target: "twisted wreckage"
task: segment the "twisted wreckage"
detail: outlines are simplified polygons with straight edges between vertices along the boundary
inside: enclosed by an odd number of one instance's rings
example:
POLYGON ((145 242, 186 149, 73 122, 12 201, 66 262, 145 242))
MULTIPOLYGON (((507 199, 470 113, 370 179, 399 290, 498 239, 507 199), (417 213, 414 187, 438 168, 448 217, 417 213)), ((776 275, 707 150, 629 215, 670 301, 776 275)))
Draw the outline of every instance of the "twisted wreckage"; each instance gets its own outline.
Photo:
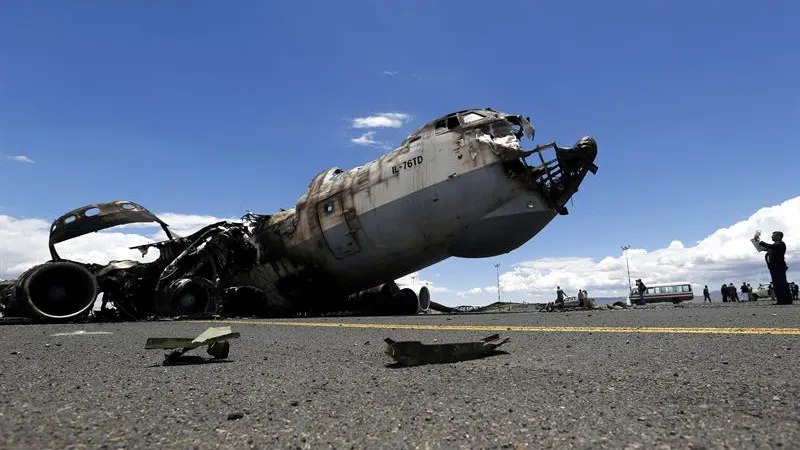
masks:
POLYGON ((222 221, 207 226, 188 236, 175 236, 168 225, 142 206, 128 200, 90 205, 66 213, 53 222, 49 242, 51 260, 26 270, 17 280, 0 285, 0 302, 5 316, 24 316, 40 322, 79 320, 89 315, 99 293, 104 305, 111 304, 122 319, 205 315, 275 317, 343 312, 372 315, 416 314, 432 307, 428 287, 418 290, 397 287, 396 279, 450 257, 483 258, 510 252, 531 239, 558 214, 568 214, 565 206, 589 171, 596 174, 597 145, 592 137, 583 137, 571 148, 558 147, 554 142, 527 150, 520 148, 523 137, 533 140, 535 131, 528 118, 487 109, 462 110, 431 121, 407 137, 396 149, 371 162, 345 171, 335 166, 318 174, 293 208, 269 215, 248 213, 239 221, 222 221), (60 257, 54 246, 60 242, 114 226, 151 221, 161 225, 168 239, 136 247, 143 254, 156 249, 159 257, 153 262, 113 261, 104 265, 78 262, 60 257), (535 154, 537 162, 526 161, 535 154))

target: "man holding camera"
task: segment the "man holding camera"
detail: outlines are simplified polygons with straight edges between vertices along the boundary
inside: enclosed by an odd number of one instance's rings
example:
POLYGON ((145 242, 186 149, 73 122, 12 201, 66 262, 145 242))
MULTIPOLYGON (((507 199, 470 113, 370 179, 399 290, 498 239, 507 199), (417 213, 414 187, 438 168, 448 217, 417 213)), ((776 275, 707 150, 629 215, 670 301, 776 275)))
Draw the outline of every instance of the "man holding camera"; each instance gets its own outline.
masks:
POLYGON ((773 243, 767 243, 760 240, 760 231, 757 231, 755 235, 751 241, 759 251, 766 251, 765 260, 770 273, 778 305, 787 305, 793 303, 792 297, 786 275, 788 267, 785 261, 786 245, 783 241, 783 232, 779 231, 774 231, 771 236, 773 243))

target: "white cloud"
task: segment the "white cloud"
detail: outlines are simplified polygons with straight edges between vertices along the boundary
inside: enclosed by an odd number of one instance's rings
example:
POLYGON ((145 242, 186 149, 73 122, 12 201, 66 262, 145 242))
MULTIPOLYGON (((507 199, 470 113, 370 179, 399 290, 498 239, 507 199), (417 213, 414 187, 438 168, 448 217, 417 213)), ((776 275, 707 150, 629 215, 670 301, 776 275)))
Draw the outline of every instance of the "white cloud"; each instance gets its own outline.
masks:
POLYGON ((396 75, 399 73, 396 71, 383 71, 383 74, 391 76, 396 75))
POLYGON ((27 156, 23 155, 15 155, 11 156, 8 156, 8 159, 12 160, 16 162, 33 164, 34 162, 32 159, 27 156))
POLYGON ((349 140, 355 144, 379 148, 385 150, 389 150, 393 147, 386 142, 384 142, 375 140, 374 137, 376 133, 375 131, 369 131, 358 137, 349 140))
MULTIPOLYGON (((711 290, 719 289, 720 284, 733 282, 737 285, 744 281, 754 284, 770 281, 762 253, 756 252, 749 240, 757 230, 763 230, 764 238, 768 241, 772 230, 784 230, 787 249, 786 261, 790 268, 789 280, 800 278, 800 265, 796 264, 800 255, 800 195, 775 206, 761 208, 750 217, 729 227, 719 229, 689 248, 679 241, 672 241, 667 247, 650 251, 633 247, 628 252, 632 280, 642 278, 645 283, 688 281, 694 284, 695 290, 702 291, 702 287, 707 284, 711 290)), ((570 296, 580 288, 597 297, 626 295, 628 286, 625 257, 621 253, 598 260, 582 257, 542 258, 517 264, 512 271, 501 274, 501 291, 509 294, 517 300, 524 298, 529 301, 548 301, 554 299, 556 286, 561 286, 570 296)))
POLYGON ((402 126, 410 120, 410 115, 403 113, 392 112, 390 113, 378 113, 372 116, 352 119, 352 128, 377 128, 381 127, 398 128, 402 126))
POLYGON ((497 286, 489 286, 485 287, 477 287, 470 289, 462 291, 456 292, 456 296, 462 297, 475 295, 482 294, 496 294, 497 290, 497 286))
POLYGON ((370 146, 379 145, 381 144, 373 139, 376 132, 371 131, 366 133, 365 133, 359 137, 351 139, 351 142, 361 145, 365 145, 370 146))
MULTIPOLYGON (((420 272, 414 272, 395 280, 396 284, 401 288, 410 288, 416 292, 423 286, 427 286, 431 294, 444 293, 449 293, 453 291, 446 287, 437 286, 431 281, 420 278, 420 272)), ((437 299, 432 296, 432 301, 438 301, 437 299)))

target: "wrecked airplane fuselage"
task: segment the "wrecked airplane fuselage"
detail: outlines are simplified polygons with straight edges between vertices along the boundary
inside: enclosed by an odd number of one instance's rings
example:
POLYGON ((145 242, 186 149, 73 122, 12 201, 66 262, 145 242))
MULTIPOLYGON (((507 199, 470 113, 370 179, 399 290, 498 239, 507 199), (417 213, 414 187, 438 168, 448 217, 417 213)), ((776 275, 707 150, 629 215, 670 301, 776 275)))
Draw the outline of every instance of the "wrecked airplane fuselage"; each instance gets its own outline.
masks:
POLYGON ((557 215, 568 213, 564 205, 578 189, 587 173, 596 171, 597 146, 593 138, 583 137, 572 148, 561 148, 552 143, 524 151, 520 139, 535 137, 529 119, 484 108, 456 112, 430 122, 406 138, 398 148, 367 164, 344 171, 334 167, 318 174, 293 208, 272 215, 246 214, 240 222, 218 222, 184 238, 171 235, 166 224, 132 201, 90 205, 66 214, 55 221, 51 236, 52 261, 28 270, 14 285, 10 311, 51 321, 84 315, 91 308, 89 298, 99 292, 129 318, 209 313, 230 316, 271 316, 349 311, 367 314, 413 314, 430 307, 430 294, 425 286, 419 293, 396 286, 395 279, 453 256, 479 258, 510 252, 531 239, 557 215), (157 262, 116 261, 103 266, 61 260, 52 244, 72 237, 116 225, 143 221, 158 222, 166 232, 169 240, 137 247, 144 252, 154 246, 161 252, 157 262))

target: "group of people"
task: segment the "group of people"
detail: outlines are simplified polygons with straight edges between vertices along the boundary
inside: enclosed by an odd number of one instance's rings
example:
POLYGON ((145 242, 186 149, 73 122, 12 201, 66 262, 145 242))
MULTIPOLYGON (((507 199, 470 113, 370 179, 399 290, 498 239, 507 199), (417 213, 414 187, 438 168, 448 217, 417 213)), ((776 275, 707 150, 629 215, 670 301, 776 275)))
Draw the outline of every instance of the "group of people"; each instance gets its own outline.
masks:
MULTIPOLYGON (((722 302, 731 302, 754 301, 758 298, 753 293, 753 289, 749 283, 743 282, 740 288, 737 290, 736 286, 732 283, 726 284, 722 284, 720 291, 722 298, 722 302), (740 298, 739 294, 739 290, 742 294, 740 298)), ((712 302, 707 284, 703 289, 704 302, 712 302)), ((770 293, 769 297, 774 297, 774 294, 770 293)))
MULTIPOLYGON (((578 306, 585 306, 586 302, 589 298, 586 290, 579 289, 576 297, 578 301, 578 306)), ((557 296, 556 303, 563 305, 567 298, 565 293, 560 286, 557 286, 557 290, 556 292, 557 296)))
MULTIPOLYGON (((760 238, 760 231, 750 240, 758 251, 766 252, 765 259, 771 278, 769 297, 776 298, 777 304, 782 305, 792 304, 794 300, 798 300, 798 286, 795 282, 789 283, 787 279, 788 267, 785 260, 786 245, 783 241, 784 234, 780 231, 774 231, 771 237, 772 243, 763 242, 760 238)), ((735 302, 755 300, 753 289, 749 283, 743 282, 739 289, 732 283, 721 285, 722 302, 735 302), (742 294, 740 299, 739 292, 742 294)), ((641 279, 636 279, 636 291, 638 295, 638 304, 645 304, 644 295, 648 289, 641 279)), ((584 305, 588 297, 587 291, 579 289, 577 297, 580 306, 584 305)), ((566 293, 558 285, 556 303, 564 304, 566 293)), ((703 290, 704 300, 711 302, 710 293, 706 285, 703 290)))
MULTIPOLYGON (((733 283, 726 284, 722 284, 720 291, 722 298, 722 302, 737 302, 754 301, 758 299, 758 296, 754 294, 752 286, 744 281, 741 286, 737 289, 733 283), (741 297, 738 295, 741 291, 741 297)), ((794 282, 789 282, 789 289, 791 300, 798 300, 798 295, 800 295, 800 287, 794 282)), ((775 300, 776 295, 773 283, 769 283, 765 297, 775 300)), ((703 291, 704 301, 712 302, 709 291, 708 286, 705 286, 703 291)))
MULTIPOLYGON (((760 252, 765 252, 765 259, 771 278, 767 296, 777 300, 776 304, 783 305, 788 305, 798 298, 800 292, 796 283, 789 283, 787 279, 788 267, 785 260, 786 245, 783 241, 784 235, 782 231, 774 231, 771 237, 772 243, 763 242, 760 238, 760 231, 758 231, 751 240, 756 249, 760 252)), ((737 289, 733 283, 722 285, 720 290, 723 302, 736 302, 754 300, 753 289, 750 284, 745 282, 737 289), (740 299, 739 295, 740 291, 742 295, 740 299)), ((710 294, 706 285, 703 292, 704 301, 711 302, 710 294)))

